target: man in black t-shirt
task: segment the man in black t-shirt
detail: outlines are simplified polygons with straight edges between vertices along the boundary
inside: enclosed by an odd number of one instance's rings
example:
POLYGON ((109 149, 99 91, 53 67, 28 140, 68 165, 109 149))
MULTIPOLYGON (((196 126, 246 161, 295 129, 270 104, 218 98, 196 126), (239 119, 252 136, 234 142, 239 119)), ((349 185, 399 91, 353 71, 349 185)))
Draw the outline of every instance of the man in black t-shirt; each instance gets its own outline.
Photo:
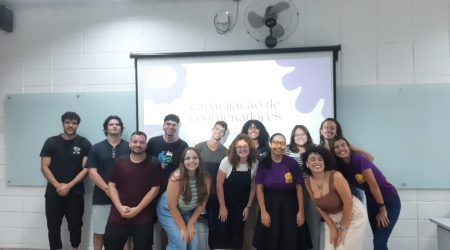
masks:
POLYGON ((178 129, 180 121, 179 116, 172 114, 168 114, 164 119, 163 127, 164 135, 153 137, 149 139, 146 152, 148 155, 152 155, 156 157, 159 161, 163 170, 163 181, 161 186, 160 193, 161 194, 166 191, 169 175, 179 166, 181 154, 188 146, 186 142, 178 137, 178 129))
POLYGON ((88 170, 82 167, 86 161, 91 145, 89 141, 83 137, 77 135, 76 131, 81 120, 78 114, 69 111, 63 114, 61 118, 63 129, 63 133, 59 135, 48 138, 45 142, 40 154, 41 158, 41 169, 43 176, 48 180, 45 195, 45 210, 46 214, 50 249, 62 249, 61 232, 62 217, 66 217, 70 234, 70 240, 72 249, 77 249, 81 241, 81 230, 83 223, 82 218, 84 211, 84 185, 82 181, 88 170))
POLYGON ((89 176, 95 185, 92 202, 92 223, 93 227, 92 230, 94 234, 93 241, 94 250, 101 250, 103 247, 103 238, 111 206, 111 202, 108 184, 110 176, 110 172, 117 158, 130 153, 129 143, 121 138, 123 130, 123 123, 120 117, 115 115, 110 115, 105 120, 103 124, 103 131, 106 136, 106 139, 92 146, 87 161, 86 166, 89 170, 89 176))
MULTIPOLYGON (((163 126, 164 133, 163 135, 150 138, 147 144, 147 148, 146 153, 153 156, 157 157, 161 164, 163 175, 163 181, 162 179, 159 195, 162 195, 166 191, 167 187, 168 179, 171 173, 179 166, 180 162, 180 158, 183 151, 188 147, 187 143, 178 137, 178 131, 180 120, 178 116, 174 114, 169 114, 165 116, 163 126)), ((161 242, 160 249, 163 250, 168 242, 166 233, 161 229, 161 242)), ((157 233, 159 230, 159 226, 157 230, 157 233)))

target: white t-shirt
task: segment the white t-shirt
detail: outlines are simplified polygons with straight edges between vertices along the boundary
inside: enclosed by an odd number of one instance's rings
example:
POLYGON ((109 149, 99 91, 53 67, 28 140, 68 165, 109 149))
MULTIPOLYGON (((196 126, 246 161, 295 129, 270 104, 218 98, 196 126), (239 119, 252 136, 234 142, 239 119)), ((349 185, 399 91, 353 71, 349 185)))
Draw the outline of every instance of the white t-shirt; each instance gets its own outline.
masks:
MULTIPOLYGON (((225 157, 221 162, 219 168, 220 171, 224 173, 226 173, 226 178, 228 178, 229 177, 231 173, 233 168, 227 157, 225 157)), ((244 172, 248 171, 248 165, 247 163, 241 164, 243 163, 239 163, 236 169, 236 171, 239 171, 244 172)), ((251 177, 253 180, 256 174, 256 170, 258 165, 258 161, 252 162, 251 177)))

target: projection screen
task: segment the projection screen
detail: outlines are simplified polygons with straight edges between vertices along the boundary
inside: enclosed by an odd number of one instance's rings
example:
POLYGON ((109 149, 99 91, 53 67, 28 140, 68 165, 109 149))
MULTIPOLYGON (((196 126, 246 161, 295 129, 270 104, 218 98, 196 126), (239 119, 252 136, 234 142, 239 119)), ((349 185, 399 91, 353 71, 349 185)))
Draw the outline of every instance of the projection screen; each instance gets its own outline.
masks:
POLYGON ((340 46, 299 48, 268 50, 259 50, 154 54, 130 54, 135 59, 137 90, 137 127, 151 137, 163 134, 162 127, 164 116, 172 112, 180 117, 179 136, 191 146, 210 138, 213 125, 218 120, 227 121, 230 130, 222 142, 228 146, 238 133, 239 134, 244 123, 250 119, 260 120, 271 134, 279 132, 284 134, 288 141, 292 128, 298 124, 303 124, 309 129, 314 141, 318 144, 320 124, 324 118, 335 116, 335 107, 336 63, 340 46))

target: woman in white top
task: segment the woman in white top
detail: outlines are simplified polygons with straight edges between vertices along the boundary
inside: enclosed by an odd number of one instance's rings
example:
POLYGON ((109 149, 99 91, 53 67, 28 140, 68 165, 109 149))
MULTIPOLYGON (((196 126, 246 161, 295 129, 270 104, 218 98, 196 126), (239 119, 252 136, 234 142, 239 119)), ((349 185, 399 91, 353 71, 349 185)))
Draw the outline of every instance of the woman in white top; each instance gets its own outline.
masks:
POLYGON ((254 177, 256 173, 257 162, 257 151, 250 137, 244 134, 239 134, 233 141, 228 150, 227 157, 222 160, 220 164, 217 176, 216 185, 217 194, 220 206, 219 215, 212 231, 210 230, 211 235, 209 244, 212 248, 229 249, 242 249, 243 245, 243 236, 244 224, 255 195, 255 188, 254 177))

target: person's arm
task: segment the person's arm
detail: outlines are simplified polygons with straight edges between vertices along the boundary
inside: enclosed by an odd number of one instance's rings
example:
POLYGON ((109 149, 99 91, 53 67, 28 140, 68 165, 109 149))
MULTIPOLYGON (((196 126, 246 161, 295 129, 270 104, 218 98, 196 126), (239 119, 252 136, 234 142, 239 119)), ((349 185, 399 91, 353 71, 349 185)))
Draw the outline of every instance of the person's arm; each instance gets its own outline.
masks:
POLYGON ((256 184, 254 179, 252 179, 250 191, 249 198, 246 207, 244 208, 243 215, 243 220, 245 221, 248 217, 249 210, 251 207, 253 203, 254 198, 256 190, 256 184))
POLYGON ((60 184, 56 179, 50 169, 51 159, 51 157, 46 156, 42 156, 44 157, 41 157, 41 171, 44 177, 50 184, 54 186, 56 190, 58 190, 60 185, 60 184))
POLYGON ((205 201, 201 204, 198 205, 189 219, 188 224, 187 222, 187 227, 189 235, 189 241, 193 240, 196 232, 195 231, 195 224, 203 210, 205 209, 207 199, 208 199, 211 182, 211 180, 209 177, 205 177, 205 182, 208 190, 207 197, 205 197, 205 201))
POLYGON ((266 227, 270 227, 271 222, 270 221, 270 216, 268 212, 267 211, 265 204, 264 189, 263 184, 256 184, 256 194, 258 203, 260 208, 261 214, 261 223, 266 227))
POLYGON ((180 231, 181 235, 183 241, 187 242, 189 241, 189 237, 187 229, 187 226, 184 221, 178 209, 177 205, 180 194, 180 175, 178 171, 175 171, 171 176, 168 183, 166 192, 167 194, 167 205, 171 215, 175 223, 180 231))
POLYGON ((346 236, 347 230, 351 220, 352 214, 353 203, 353 199, 348 182, 346 180, 340 172, 334 172, 334 184, 337 192, 341 199, 343 203, 343 207, 342 216, 338 229, 338 236, 336 242, 336 246, 343 244, 346 236))
POLYGON ((122 216, 127 213, 130 209, 131 208, 127 206, 122 204, 120 200, 120 199, 116 185, 116 183, 110 181, 109 183, 108 181, 108 188, 110 193, 110 197, 113 204, 121 215, 122 216))
POLYGON ((303 190, 302 185, 298 184, 296 186, 296 190, 298 205, 298 210, 296 219, 297 221, 297 225, 300 226, 305 222, 304 209, 303 190))
POLYGON ((84 156, 82 160, 82 166, 81 164, 82 170, 74 177, 76 178, 72 179, 69 183, 62 183, 57 191, 57 192, 61 194, 61 193, 64 194, 63 196, 67 195, 70 191, 75 185, 83 180, 86 175, 88 171, 88 169, 86 168, 84 168, 84 166, 87 160, 87 156, 84 156))
POLYGON ((379 212, 376 216, 378 227, 387 227, 390 223, 387 215, 387 211, 381 191, 374 175, 372 169, 368 168, 363 170, 362 173, 366 181, 375 200, 379 207, 379 212))
POLYGON ((88 169, 88 172, 90 179, 94 182, 96 186, 105 192, 107 196, 110 196, 109 192, 108 185, 100 175, 97 168, 92 167, 88 169))
MULTIPOLYGON (((337 229, 334 223, 326 212, 316 206, 316 208, 320 215, 329 228, 330 232, 330 243, 334 245, 336 248, 337 229)), ((308 177, 305 181, 305 185, 306 189, 310 196, 313 201, 314 199, 312 192, 306 182, 310 180, 308 179, 312 177, 308 177)))
POLYGON ((132 218, 136 216, 143 210, 152 202, 159 192, 160 187, 158 186, 153 186, 146 194, 136 207, 131 207, 123 216, 123 217, 128 218, 132 218))
POLYGON ((228 211, 225 203, 224 196, 224 192, 223 185, 226 178, 226 173, 224 173, 220 168, 217 173, 216 184, 216 192, 218 200, 220 206, 219 211, 219 217, 220 221, 225 222, 227 219, 228 211))
POLYGON ((352 144, 350 146, 352 151, 353 151, 359 154, 363 155, 363 157, 364 157, 371 162, 373 162, 374 158, 374 156, 367 152, 363 150, 352 144))

